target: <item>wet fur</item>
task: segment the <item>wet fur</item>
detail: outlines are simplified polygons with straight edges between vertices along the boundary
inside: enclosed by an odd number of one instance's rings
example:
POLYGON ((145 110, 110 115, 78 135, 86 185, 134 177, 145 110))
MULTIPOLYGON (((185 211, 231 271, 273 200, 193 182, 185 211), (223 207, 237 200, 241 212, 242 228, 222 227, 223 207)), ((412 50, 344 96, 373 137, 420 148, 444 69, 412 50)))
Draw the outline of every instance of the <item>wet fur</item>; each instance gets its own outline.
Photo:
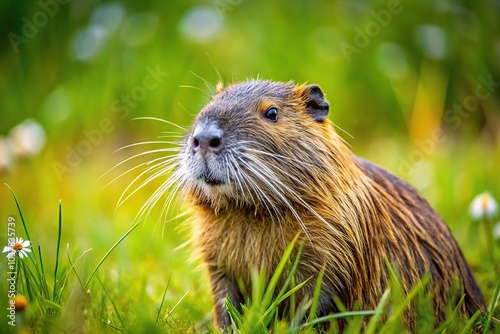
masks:
MULTIPOLYGON (((226 327, 231 323, 224 304, 227 295, 237 307, 244 301, 237 283, 241 279, 249 292, 251 287, 250 268, 255 267, 271 275, 288 245, 300 231, 303 250, 296 276, 297 282, 316 277, 324 267, 325 271, 317 315, 325 315, 337 310, 331 296, 337 295, 347 308, 375 309, 390 279, 385 259, 400 273, 403 291, 408 292, 426 273, 430 274, 436 321, 443 321, 446 307, 450 301, 457 302, 465 294, 462 313, 471 317, 479 308, 486 309, 481 293, 455 239, 441 218, 411 186, 385 170, 353 155, 325 116, 328 106, 321 92, 312 87, 262 81, 250 81, 223 88, 200 113, 194 124, 215 119, 224 132, 226 156, 212 163, 223 171, 210 171, 214 177, 223 178, 226 185, 220 191, 193 180, 193 174, 200 168, 190 155, 189 148, 190 132, 186 137, 179 159, 178 182, 185 201, 193 207, 194 239, 209 272, 214 299, 216 326, 226 327), (279 112, 279 120, 275 123, 265 121, 261 115, 268 106, 276 106, 279 112)), ((299 292, 298 298, 312 297, 315 283, 312 279, 299 292)), ((410 328, 414 325, 414 312, 410 309, 405 325, 410 328)))

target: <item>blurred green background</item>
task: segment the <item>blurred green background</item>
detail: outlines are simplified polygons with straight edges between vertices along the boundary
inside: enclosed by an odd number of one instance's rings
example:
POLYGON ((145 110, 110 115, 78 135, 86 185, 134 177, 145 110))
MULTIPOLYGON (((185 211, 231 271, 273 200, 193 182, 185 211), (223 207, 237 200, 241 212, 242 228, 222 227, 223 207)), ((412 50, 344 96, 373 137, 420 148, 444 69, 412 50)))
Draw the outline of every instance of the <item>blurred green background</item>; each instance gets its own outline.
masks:
MULTIPOLYGON (((175 131, 176 127, 160 122, 131 119, 144 116, 159 117, 186 127, 209 98, 219 79, 226 83, 253 78, 320 84, 331 104, 330 117, 355 153, 377 162, 416 186, 449 223, 486 294, 491 293, 492 283, 486 251, 476 246, 483 238, 482 230, 469 219, 468 206, 475 195, 488 189, 494 197, 500 198, 500 24, 500 2, 491 0, 480 1, 270 1, 220 0, 206 1, 143 1, 43 0, 39 2, 1 1, 0 6, 0 183, 8 183, 18 195, 35 244, 44 245, 46 254, 54 254, 58 200, 63 204, 63 244, 69 243, 75 254, 94 248, 81 270, 88 270, 131 225, 136 213, 160 183, 143 188, 115 211, 119 196, 140 169, 102 189, 109 181, 135 165, 130 161, 99 180, 100 176, 125 158, 145 150, 142 146, 112 153, 119 148, 140 141, 153 140, 164 131, 175 131), (41 125, 23 133, 16 126, 29 118, 41 125), (45 142, 41 152, 30 154, 30 146, 45 142)), ((189 229, 179 218, 165 225, 153 215, 119 247, 102 269, 117 290, 124 287, 115 282, 140 282, 147 299, 156 307, 170 272, 173 276, 168 301, 172 306, 189 289, 178 318, 199 321, 211 308, 208 285, 196 262, 187 262, 191 249, 176 248, 188 239, 189 229)), ((7 222, 8 215, 18 216, 8 188, 0 186, 0 221, 7 222)), ((6 229, 0 226, 0 241, 5 242, 6 229)))

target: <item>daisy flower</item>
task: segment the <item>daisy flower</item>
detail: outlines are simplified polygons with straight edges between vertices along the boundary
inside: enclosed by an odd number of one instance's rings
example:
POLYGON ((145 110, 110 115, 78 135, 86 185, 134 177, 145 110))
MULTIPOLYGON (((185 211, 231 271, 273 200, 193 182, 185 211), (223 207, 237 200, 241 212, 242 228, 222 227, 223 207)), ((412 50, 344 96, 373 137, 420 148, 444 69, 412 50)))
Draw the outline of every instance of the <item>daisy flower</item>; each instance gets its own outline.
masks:
POLYGON ((31 252, 32 251, 26 247, 28 247, 32 246, 29 240, 25 240, 25 241, 21 238, 20 237, 16 237, 13 243, 9 243, 9 245, 4 247, 2 252, 7 253, 7 257, 9 258, 14 256, 17 252, 21 258, 26 257, 28 256, 27 252, 31 252))
POLYGON ((498 213, 498 205, 494 198, 487 192, 477 195, 473 200, 470 206, 470 211, 471 217, 475 220, 479 220, 485 218, 491 218, 498 213))

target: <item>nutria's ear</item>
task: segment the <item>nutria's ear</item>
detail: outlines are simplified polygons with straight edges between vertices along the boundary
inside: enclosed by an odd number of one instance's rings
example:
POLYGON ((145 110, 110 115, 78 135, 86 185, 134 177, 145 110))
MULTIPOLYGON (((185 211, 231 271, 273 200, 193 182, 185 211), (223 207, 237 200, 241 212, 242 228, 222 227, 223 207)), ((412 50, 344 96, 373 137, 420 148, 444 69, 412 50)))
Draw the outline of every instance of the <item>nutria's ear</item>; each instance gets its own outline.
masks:
POLYGON ((216 86, 216 92, 217 94, 221 93, 224 89, 224 84, 220 81, 219 81, 216 86))
POLYGON ((325 99, 324 95, 321 89, 318 85, 313 84, 305 87, 301 90, 301 97, 305 100, 306 104, 306 109, 313 119, 317 121, 322 121, 326 119, 329 111, 329 103, 325 99))

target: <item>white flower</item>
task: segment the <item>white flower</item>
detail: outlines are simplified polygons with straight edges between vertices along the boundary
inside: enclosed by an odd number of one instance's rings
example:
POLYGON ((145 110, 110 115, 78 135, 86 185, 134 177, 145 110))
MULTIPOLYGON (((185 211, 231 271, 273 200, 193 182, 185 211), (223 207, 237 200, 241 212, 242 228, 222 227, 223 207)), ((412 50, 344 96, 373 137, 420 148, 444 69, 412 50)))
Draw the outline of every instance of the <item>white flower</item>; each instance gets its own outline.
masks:
POLYGON ((44 145, 45 141, 45 132, 42 126, 38 123, 31 119, 27 119, 18 125, 13 128, 10 132, 10 137, 12 144, 13 153, 19 157, 29 157, 34 156, 40 152, 44 145))
POLYGON ((491 218, 498 213, 498 205, 494 198, 487 192, 477 195, 473 200, 470 206, 470 214, 474 220, 478 220, 486 218, 491 218))
POLYGON ((26 247, 28 247, 32 246, 29 240, 24 241, 21 237, 16 237, 13 243, 9 243, 9 245, 4 247, 2 252, 7 253, 7 257, 9 258, 14 256, 17 252, 21 258, 26 257, 28 256, 27 252, 31 252, 32 251, 26 247))

